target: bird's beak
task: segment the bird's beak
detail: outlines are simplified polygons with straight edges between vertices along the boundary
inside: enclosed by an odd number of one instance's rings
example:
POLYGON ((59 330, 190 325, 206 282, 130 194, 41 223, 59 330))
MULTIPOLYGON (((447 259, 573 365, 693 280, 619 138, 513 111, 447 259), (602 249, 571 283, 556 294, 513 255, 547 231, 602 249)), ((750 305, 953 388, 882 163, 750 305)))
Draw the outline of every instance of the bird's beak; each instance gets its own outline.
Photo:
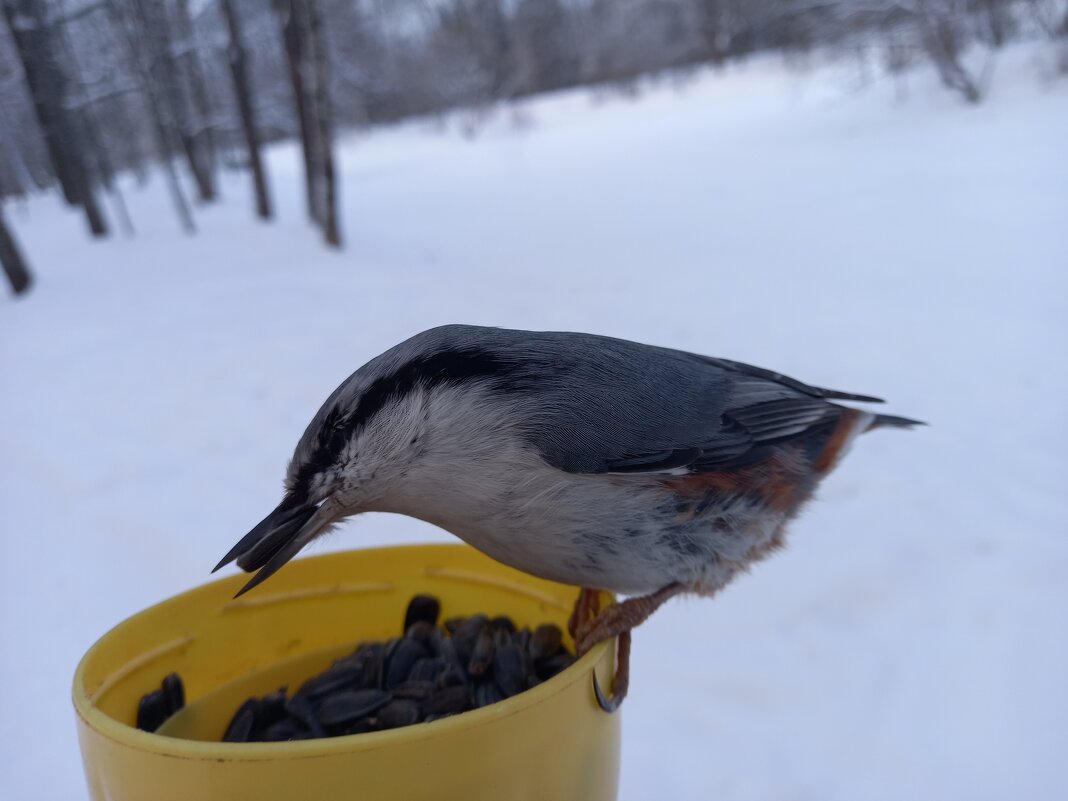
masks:
POLYGON ((270 513, 235 545, 214 568, 213 573, 236 559, 237 565, 247 572, 258 571, 254 577, 239 590, 235 597, 240 596, 271 576, 332 522, 332 515, 322 505, 306 504, 295 504, 288 498, 270 513))

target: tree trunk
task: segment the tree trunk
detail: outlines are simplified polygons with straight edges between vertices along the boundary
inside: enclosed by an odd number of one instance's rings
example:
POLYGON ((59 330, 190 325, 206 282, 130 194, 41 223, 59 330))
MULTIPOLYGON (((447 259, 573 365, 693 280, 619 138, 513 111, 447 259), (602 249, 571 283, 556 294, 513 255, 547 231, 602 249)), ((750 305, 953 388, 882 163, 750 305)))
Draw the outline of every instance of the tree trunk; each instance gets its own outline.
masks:
POLYGON ((960 56, 963 49, 960 32, 955 21, 945 17, 932 15, 924 17, 925 31, 924 42, 928 53, 936 67, 943 85, 960 93, 968 103, 977 104, 981 99, 980 87, 960 62, 960 56))
POLYGON ((69 204, 82 206, 91 233, 95 236, 107 235, 107 227, 93 192, 88 172, 74 134, 71 121, 63 106, 66 78, 62 71, 53 40, 54 32, 48 22, 43 4, 27 0, 2 0, 2 10, 21 62, 26 82, 47 152, 56 178, 60 184, 65 199, 69 204))
POLYGON ((212 121, 212 110, 198 50, 194 45, 195 33, 189 8, 189 0, 177 0, 176 8, 178 33, 186 45, 181 62, 189 92, 191 105, 197 117, 197 127, 193 136, 194 148, 198 162, 206 173, 209 184, 210 197, 203 198, 210 201, 218 196, 215 184, 215 171, 216 163, 214 131, 212 121))
POLYGON ((177 123, 167 102, 164 84, 166 80, 158 66, 153 63, 156 46, 152 44, 154 26, 149 18, 145 0, 134 0, 133 7, 137 17, 137 34, 126 27, 127 38, 131 57, 140 76, 152 121, 152 129, 172 200, 182 228, 188 234, 194 233, 196 228, 189 205, 182 190, 172 158, 172 153, 175 145, 181 146, 177 123), (146 48, 146 38, 149 44, 146 48))
POLYGON ((253 177, 257 214, 261 218, 270 220, 272 213, 260 152, 260 142, 256 127, 247 74, 246 59, 239 19, 235 12, 233 0, 218 0, 225 17, 229 33, 228 59, 230 67, 244 135, 248 151, 250 165, 253 177))
POLYGON ((32 277, 9 229, 4 218, 2 206, 0 206, 0 263, 16 296, 25 292, 32 286, 32 277))
POLYGON ((322 222, 321 208, 318 203, 319 193, 317 189, 318 177, 315 136, 310 107, 305 90, 305 68, 302 44, 304 27, 300 23, 298 4, 301 0, 280 0, 274 4, 281 28, 283 48, 287 58, 288 75, 294 101, 295 112, 298 120, 304 165, 306 202, 307 212, 310 220, 317 224, 322 222))
POLYGON ((326 242, 335 247, 341 247, 337 211, 336 177, 333 154, 332 137, 332 111, 329 94, 329 81, 326 48, 322 34, 321 15, 318 0, 306 0, 308 15, 308 42, 309 60, 314 70, 315 97, 314 101, 316 137, 319 148, 319 169, 321 174, 319 208, 322 214, 321 221, 326 242))
POLYGON ((49 53, 48 32, 45 27, 44 10, 41 6, 34 7, 29 0, 3 0, 2 6, 6 22, 20 59, 32 103, 53 172, 61 187, 68 205, 78 205, 78 195, 67 153, 63 147, 59 108, 57 104, 60 94, 54 60, 49 53))
POLYGON ((205 203, 214 199, 214 188, 211 176, 203 167, 198 158, 181 85, 181 76, 173 53, 174 37, 172 33, 166 5, 158 0, 137 0, 138 13, 149 46, 146 55, 149 60, 147 67, 159 92, 159 101, 165 111, 166 123, 178 145, 196 185, 199 199, 205 203))
MULTIPOLYGON (((77 86, 77 105, 68 105, 70 115, 83 135, 86 146, 83 150, 85 164, 92 160, 92 172, 98 182, 111 197, 116 211, 120 227, 128 235, 133 234, 133 227, 120 189, 114 179, 115 169, 101 136, 101 124, 92 102, 88 97, 84 86, 79 82, 77 86)), ((78 58, 78 52, 66 26, 57 35, 56 39, 62 48, 64 61, 70 65, 75 74, 83 74, 84 69, 78 58)))
POLYGON ((0 189, 0 195, 14 195, 23 196, 37 187, 37 183, 25 161, 23 155, 13 134, 2 103, 0 106, 0 152, 3 156, 7 164, 9 173, 15 186, 5 186, 0 189))

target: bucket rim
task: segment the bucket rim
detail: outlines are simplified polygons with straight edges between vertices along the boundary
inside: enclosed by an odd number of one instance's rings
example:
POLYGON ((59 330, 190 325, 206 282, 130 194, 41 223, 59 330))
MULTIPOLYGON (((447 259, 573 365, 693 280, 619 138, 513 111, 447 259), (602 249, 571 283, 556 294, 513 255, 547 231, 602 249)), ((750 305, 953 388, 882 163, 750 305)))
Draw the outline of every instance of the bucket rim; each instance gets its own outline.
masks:
MULTIPOLYGON (((246 578, 240 574, 209 581, 168 597, 120 621, 97 639, 80 659, 73 676, 72 701, 80 723, 98 735, 131 749, 177 758, 219 761, 247 761, 305 759, 384 749, 402 742, 413 742, 449 736, 457 731, 483 726, 521 713, 552 698, 580 681, 587 681, 593 703, 592 673, 615 639, 598 643, 570 666, 548 680, 502 701, 437 720, 384 731, 296 741, 260 743, 232 743, 183 739, 144 731, 115 719, 97 707, 85 686, 85 672, 89 663, 106 642, 141 617, 151 615, 160 608, 228 584, 236 586, 246 578)), ((349 549, 305 557, 294 562, 311 563, 385 553, 430 554, 478 550, 461 543, 436 543, 349 549)), ((608 677, 597 677, 604 687, 608 677)))

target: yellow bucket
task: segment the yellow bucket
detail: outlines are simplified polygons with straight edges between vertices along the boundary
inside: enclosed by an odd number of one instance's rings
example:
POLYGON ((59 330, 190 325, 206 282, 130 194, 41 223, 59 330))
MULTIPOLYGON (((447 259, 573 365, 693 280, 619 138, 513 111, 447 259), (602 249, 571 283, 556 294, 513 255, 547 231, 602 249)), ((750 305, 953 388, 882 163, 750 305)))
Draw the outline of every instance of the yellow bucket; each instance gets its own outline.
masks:
POLYGON ((231 597, 248 577, 237 575, 196 588, 143 611, 115 627, 90 648, 75 671, 73 691, 80 744, 91 797, 96 801, 303 801, 355 799, 410 801, 501 801, 505 799, 609 801, 617 796, 621 720, 598 709, 591 685, 595 669, 602 687, 610 686, 615 643, 603 643, 556 677, 505 701, 448 718, 394 730, 317 740, 239 744, 218 742, 233 712, 248 696, 267 694, 286 684, 292 689, 364 640, 398 636, 408 599, 420 592, 440 597, 443 617, 480 613, 509 615, 520 626, 552 621, 564 629, 577 589, 521 574, 463 545, 434 545, 349 551, 294 561, 262 587, 236 600, 231 597), (174 670, 186 685, 187 707, 152 734, 134 728, 138 700, 174 670))

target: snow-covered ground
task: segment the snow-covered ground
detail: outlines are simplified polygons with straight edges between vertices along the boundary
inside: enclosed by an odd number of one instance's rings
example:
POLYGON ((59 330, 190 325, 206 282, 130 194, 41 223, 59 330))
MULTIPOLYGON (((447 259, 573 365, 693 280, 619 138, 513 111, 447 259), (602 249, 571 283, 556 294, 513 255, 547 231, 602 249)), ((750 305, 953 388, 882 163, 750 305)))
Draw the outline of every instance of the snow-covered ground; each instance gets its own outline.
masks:
MULTIPOLYGON (((81 653, 112 624, 147 605, 203 581, 218 557, 277 501, 283 468, 299 433, 330 390, 362 362, 419 329, 455 321, 538 329, 588 330, 754 362, 818 384, 886 396, 888 410, 929 420, 931 428, 865 436, 792 531, 791 547, 711 601, 675 601, 635 635, 633 690, 625 706, 622 799, 1052 799, 1068 797, 1068 646, 1063 625, 1068 606, 1068 370, 1068 106, 1065 83, 1037 79, 1033 47, 1001 56, 987 103, 967 108, 925 76, 913 76, 903 103, 886 81, 858 92, 848 68, 825 67, 798 77, 771 59, 646 90, 638 101, 571 92, 500 112, 470 139, 460 117, 439 128, 423 120, 344 139, 341 149, 345 251, 328 252, 303 220, 298 159, 291 145, 270 152, 270 179, 280 218, 271 226, 253 222, 244 176, 229 176, 223 204, 201 210, 198 237, 181 236, 159 181, 128 193, 138 237, 90 244, 77 217, 48 196, 9 214, 39 278, 26 300, 0 299, 2 514, 0 798, 75 799, 85 795, 69 697, 70 676, 81 653)), ((447 539, 427 525, 403 518, 368 516, 352 522, 320 548, 447 539)))

